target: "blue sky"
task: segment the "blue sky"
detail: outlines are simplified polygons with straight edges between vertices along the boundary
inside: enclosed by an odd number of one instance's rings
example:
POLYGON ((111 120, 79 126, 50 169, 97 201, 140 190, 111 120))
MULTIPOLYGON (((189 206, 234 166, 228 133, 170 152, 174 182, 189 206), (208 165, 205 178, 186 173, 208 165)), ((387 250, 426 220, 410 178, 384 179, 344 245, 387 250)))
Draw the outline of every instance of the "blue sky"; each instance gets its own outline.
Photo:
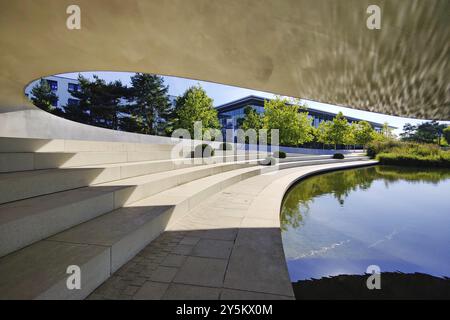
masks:
MULTIPOLYGON (((169 86, 169 94, 177 96, 183 94, 185 90, 194 85, 200 83, 207 93, 214 101, 214 107, 249 95, 255 95, 270 98, 276 96, 271 93, 247 89, 202 81, 173 77, 164 76, 165 83, 169 86)), ((347 108, 328 104, 320 103, 313 101, 303 100, 309 107, 325 111, 336 113, 342 111, 344 115, 380 123, 388 122, 390 125, 399 128, 393 131, 397 135, 402 132, 403 125, 406 123, 418 124, 426 120, 397 117, 347 108)), ((123 84, 130 85, 130 78, 134 73, 120 72, 102 72, 82 72, 83 75, 91 79, 94 74, 107 81, 121 80, 123 84)), ((77 78, 78 73, 68 73, 60 75, 71 78, 77 78)), ((449 120, 443 123, 450 124, 449 120)))

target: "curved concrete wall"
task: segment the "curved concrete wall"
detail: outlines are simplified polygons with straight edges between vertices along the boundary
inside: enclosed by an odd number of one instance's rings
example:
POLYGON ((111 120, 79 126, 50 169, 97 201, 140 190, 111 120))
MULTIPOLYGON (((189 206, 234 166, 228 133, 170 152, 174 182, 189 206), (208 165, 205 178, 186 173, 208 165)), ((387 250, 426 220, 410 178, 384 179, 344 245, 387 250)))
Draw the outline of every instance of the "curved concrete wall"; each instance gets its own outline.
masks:
POLYGON ((107 141, 128 142, 147 143, 168 144, 175 143, 171 138, 165 137, 132 133, 96 127, 79 123, 61 118, 36 108, 32 109, 6 112, 0 114, 0 136, 7 137, 34 138, 45 139, 92 140, 107 141))
MULTIPOLYGON (((366 27, 367 7, 375 1, 369 0, 330 1, 326 0, 237 0, 221 1, 199 0, 188 1, 118 0, 80 0, 76 3, 81 7, 81 30, 66 29, 66 8, 73 3, 68 0, 19 0, 0 2, 0 48, 0 89, 1 135, 18 135, 32 137, 79 137, 86 134, 75 131, 87 131, 100 136, 117 134, 73 124, 38 112, 23 95, 24 87, 32 80, 46 75, 87 70, 140 71, 198 79, 239 86, 395 115, 448 120, 450 116, 449 63, 450 48, 448 41, 450 3, 445 0, 416 1, 412 0, 376 0, 382 11, 381 30, 370 30, 366 27)), ((130 139, 141 139, 127 134, 119 133, 130 139)))

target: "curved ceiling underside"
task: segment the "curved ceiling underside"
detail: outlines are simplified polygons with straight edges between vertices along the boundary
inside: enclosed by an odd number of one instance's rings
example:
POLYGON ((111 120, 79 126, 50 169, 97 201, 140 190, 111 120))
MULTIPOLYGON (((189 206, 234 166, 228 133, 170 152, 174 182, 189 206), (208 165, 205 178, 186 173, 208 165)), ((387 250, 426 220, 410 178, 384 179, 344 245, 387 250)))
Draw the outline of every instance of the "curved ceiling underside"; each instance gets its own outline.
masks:
POLYGON ((192 78, 260 90, 392 115, 431 119, 450 120, 450 72, 449 68, 450 46, 450 1, 446 0, 344 0, 163 0, 76 0, 81 9, 81 30, 67 30, 66 25, 66 8, 75 1, 55 0, 0 0, 0 106, 5 110, 28 106, 22 92, 26 84, 41 76, 73 71, 94 70, 137 71, 192 78), (367 8, 371 4, 379 5, 382 10, 381 30, 370 30, 366 28, 367 8))

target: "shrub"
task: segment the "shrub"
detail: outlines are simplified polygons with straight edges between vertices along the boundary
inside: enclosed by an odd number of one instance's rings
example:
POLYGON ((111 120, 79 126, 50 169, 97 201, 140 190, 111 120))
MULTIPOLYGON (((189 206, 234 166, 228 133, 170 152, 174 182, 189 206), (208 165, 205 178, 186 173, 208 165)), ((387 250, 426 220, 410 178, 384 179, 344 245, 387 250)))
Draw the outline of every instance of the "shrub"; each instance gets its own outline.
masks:
POLYGON ((268 166, 275 165, 277 163, 277 159, 275 157, 270 156, 266 157, 264 160, 257 162, 261 165, 265 165, 268 166))
POLYGON ((388 148, 386 145, 376 150, 382 150, 376 154, 376 158, 381 164, 410 166, 429 167, 441 167, 450 168, 450 151, 441 150, 438 146, 430 144, 425 144, 410 142, 398 142, 395 144, 391 144, 388 148))
POLYGON ((191 156, 192 158, 197 157, 207 157, 214 156, 214 149, 208 144, 200 144, 196 146, 195 147, 194 151, 191 152, 191 156))
POLYGON ((286 152, 280 151, 276 151, 273 153, 273 157, 277 158, 282 159, 286 158, 286 152))
POLYGON ((333 155, 333 159, 343 159, 345 158, 343 154, 341 153, 336 153, 334 154, 333 155))
POLYGON ((372 158, 375 158, 378 153, 389 151, 395 147, 398 147, 402 145, 402 142, 396 140, 390 139, 386 140, 380 141, 374 141, 368 144, 367 151, 367 155, 372 158))
POLYGON ((219 146, 219 150, 223 150, 224 151, 229 150, 233 150, 233 145, 230 143, 224 143, 226 142, 222 143, 219 146))
POLYGON ((431 167, 450 168, 450 152, 444 152, 438 155, 431 155, 423 156, 415 154, 410 154, 400 153, 380 153, 377 157, 377 161, 378 159, 381 164, 390 165, 417 166, 418 167, 431 167))

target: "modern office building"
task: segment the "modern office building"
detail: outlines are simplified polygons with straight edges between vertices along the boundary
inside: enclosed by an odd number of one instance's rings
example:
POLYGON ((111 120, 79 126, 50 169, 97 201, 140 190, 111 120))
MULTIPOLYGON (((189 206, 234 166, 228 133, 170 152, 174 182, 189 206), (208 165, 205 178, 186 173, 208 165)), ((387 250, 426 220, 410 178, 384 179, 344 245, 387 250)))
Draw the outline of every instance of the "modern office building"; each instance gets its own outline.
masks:
MULTIPOLYGON (((269 99, 252 95, 220 105, 216 107, 218 111, 219 120, 224 134, 226 129, 233 129, 233 136, 236 137, 236 131, 239 126, 238 121, 245 116, 244 109, 248 106, 252 107, 256 112, 260 114, 264 112, 264 101, 269 99)), ((337 114, 307 107, 305 110, 312 119, 312 124, 314 127, 318 127, 320 122, 332 120, 337 114)), ((368 121, 376 131, 381 131, 384 124, 368 121)), ((346 116, 345 117, 350 123, 363 120, 357 118, 346 116)), ((390 128, 394 129, 396 128, 392 127, 390 128)))
MULTIPOLYGON (((47 81, 51 89, 56 95, 58 98, 57 102, 53 105, 56 107, 61 108, 68 105, 78 104, 79 100, 74 97, 70 94, 70 91, 75 91, 79 89, 79 83, 77 79, 70 78, 59 76, 48 76, 42 78, 47 81)), ((31 91, 35 85, 39 84, 40 79, 38 79, 33 81, 26 87, 25 92, 26 96, 31 99, 32 95, 31 91)))

